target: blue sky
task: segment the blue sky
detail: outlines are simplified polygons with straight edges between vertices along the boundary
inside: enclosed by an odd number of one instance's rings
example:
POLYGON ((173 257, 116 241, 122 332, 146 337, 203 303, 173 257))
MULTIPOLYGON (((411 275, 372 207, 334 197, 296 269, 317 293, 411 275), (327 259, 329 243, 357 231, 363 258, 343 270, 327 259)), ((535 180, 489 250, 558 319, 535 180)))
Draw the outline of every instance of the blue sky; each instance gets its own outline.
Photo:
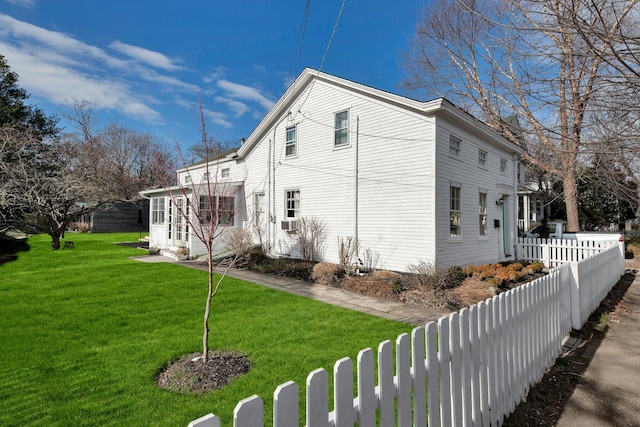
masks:
MULTIPOLYGON (((31 92, 30 102, 59 117, 72 99, 86 100, 94 104, 102 125, 116 119, 122 125, 160 137, 170 148, 178 142, 184 149, 198 140, 197 105, 200 96, 209 119, 209 133, 220 141, 231 142, 248 136, 273 104, 285 92, 288 78, 293 80, 304 67, 319 68, 344 0, 311 0, 302 50, 298 41, 306 4, 305 0, 192 0, 186 1, 146 0, 0 0, 0 52, 20 78, 19 85, 31 92)), ((325 61, 322 71, 397 94, 418 97, 401 87, 406 74, 403 57, 408 51, 418 17, 428 0, 347 0, 325 61)))

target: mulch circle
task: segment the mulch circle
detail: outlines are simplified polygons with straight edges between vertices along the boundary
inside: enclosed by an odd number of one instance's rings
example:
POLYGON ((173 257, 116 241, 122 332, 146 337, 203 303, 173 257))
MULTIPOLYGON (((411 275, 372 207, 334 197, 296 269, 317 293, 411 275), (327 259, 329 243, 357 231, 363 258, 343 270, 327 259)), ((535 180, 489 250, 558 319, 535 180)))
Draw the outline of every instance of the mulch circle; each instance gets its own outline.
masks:
POLYGON ((251 366, 250 360, 242 353, 230 351, 209 351, 206 365, 202 359, 202 353, 191 353, 171 362, 160 371, 156 377, 156 382, 161 388, 173 391, 187 393, 203 393, 221 388, 236 378, 248 372, 251 366))

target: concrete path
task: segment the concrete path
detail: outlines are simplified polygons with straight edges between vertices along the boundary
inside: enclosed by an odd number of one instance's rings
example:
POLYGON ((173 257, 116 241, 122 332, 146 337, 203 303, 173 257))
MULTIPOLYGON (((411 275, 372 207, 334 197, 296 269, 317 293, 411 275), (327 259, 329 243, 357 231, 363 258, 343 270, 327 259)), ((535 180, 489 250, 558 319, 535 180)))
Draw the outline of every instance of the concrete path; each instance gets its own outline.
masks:
MULTIPOLYGON (((264 286, 317 300, 330 304, 413 325, 422 326, 431 321, 436 321, 440 318, 449 314, 447 311, 433 310, 410 305, 400 302, 379 299, 361 295, 336 288, 311 283, 289 278, 264 274, 247 270, 232 269, 228 274, 229 276, 264 286)), ((176 261, 171 258, 158 255, 150 255, 130 258, 144 262, 168 262, 191 268, 206 269, 201 262, 185 261, 176 261)))
POLYGON ((633 427, 640 426, 640 279, 637 275, 626 295, 625 302, 626 310, 620 315, 619 322, 612 325, 597 350, 584 375, 580 384, 576 387, 556 426, 563 427, 585 426, 594 427, 633 427))

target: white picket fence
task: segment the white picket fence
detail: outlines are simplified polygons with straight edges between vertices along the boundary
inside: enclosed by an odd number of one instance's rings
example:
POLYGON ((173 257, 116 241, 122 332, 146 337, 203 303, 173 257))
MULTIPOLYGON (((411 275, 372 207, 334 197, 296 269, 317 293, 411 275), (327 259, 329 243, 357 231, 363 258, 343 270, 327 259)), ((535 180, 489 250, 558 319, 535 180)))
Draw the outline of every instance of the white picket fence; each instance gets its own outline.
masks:
MULTIPOLYGON (((309 427, 376 426, 402 427, 447 426, 500 426, 561 352, 563 340, 573 326, 581 327, 588 315, 600 302, 625 271, 619 248, 611 248, 577 263, 568 263, 554 269, 544 277, 442 318, 398 337, 395 344, 395 363, 393 344, 388 340, 379 345, 376 358, 372 349, 360 350, 356 362, 358 396, 354 396, 354 362, 347 357, 336 362, 333 371, 333 411, 329 409, 329 376, 323 368, 310 372, 306 382, 306 419, 301 423, 299 412, 299 389, 297 384, 290 381, 276 388, 273 399, 273 427, 309 427)), ((233 427, 264 427, 264 404, 261 398, 255 395, 239 402, 234 411, 233 427)), ((220 419, 210 414, 190 422, 189 427, 220 427, 220 419)))
POLYGON ((533 262, 540 261, 550 268, 558 266, 568 262, 578 262, 582 260, 593 256, 613 246, 618 246, 622 252, 623 259, 624 261, 624 242, 618 242, 617 240, 605 241, 573 240, 559 239, 520 238, 516 244, 517 258, 521 260, 533 262))

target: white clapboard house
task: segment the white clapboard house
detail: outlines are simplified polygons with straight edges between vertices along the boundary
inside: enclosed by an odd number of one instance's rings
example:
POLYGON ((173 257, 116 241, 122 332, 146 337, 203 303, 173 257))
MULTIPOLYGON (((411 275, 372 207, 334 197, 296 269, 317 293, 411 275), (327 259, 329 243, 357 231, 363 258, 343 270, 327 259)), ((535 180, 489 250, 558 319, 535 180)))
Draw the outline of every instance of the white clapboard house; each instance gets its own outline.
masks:
MULTIPOLYGON (((241 227, 249 229, 271 256, 296 258, 301 254, 295 236, 300 218, 319 218, 325 223, 327 234, 318 260, 339 263, 339 240, 359 241, 360 259, 367 253, 378 258, 376 268, 403 271, 421 261, 447 266, 497 262, 513 258, 517 232, 517 166, 521 149, 466 112, 444 99, 420 102, 306 68, 236 151, 208 165, 223 212, 219 215, 221 228, 241 227)), ((142 192, 150 201, 150 246, 168 254, 187 252, 192 258, 204 253, 204 249, 176 213, 182 192, 176 187, 142 192)), ((187 190, 187 197, 202 197, 205 163, 178 170, 179 187, 187 190)))

